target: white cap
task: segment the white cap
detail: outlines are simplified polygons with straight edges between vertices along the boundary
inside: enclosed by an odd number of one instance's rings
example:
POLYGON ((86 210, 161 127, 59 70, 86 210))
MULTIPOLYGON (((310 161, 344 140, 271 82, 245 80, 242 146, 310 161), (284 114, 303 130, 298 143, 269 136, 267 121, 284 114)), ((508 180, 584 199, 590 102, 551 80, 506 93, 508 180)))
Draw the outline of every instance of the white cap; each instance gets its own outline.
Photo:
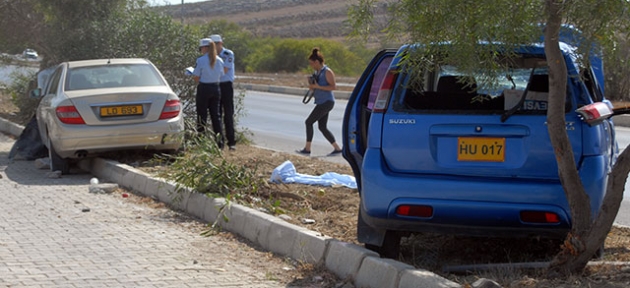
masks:
POLYGON ((207 38, 202 38, 204 39, 200 39, 199 46, 199 47, 208 46, 210 45, 211 39, 207 38))
POLYGON ((217 43, 215 42, 223 42, 221 36, 217 34, 214 34, 210 36, 210 38, 213 42, 217 43))

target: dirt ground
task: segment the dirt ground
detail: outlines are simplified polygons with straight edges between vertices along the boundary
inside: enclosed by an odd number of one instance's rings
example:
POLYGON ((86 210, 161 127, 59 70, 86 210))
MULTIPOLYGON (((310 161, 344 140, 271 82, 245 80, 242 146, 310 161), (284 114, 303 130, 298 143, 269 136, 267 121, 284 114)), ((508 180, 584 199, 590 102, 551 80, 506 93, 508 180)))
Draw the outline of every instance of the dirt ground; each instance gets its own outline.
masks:
MULTIPOLYGON (((561 244, 556 241, 524 239, 497 239, 462 237, 443 235, 419 234, 403 239, 402 252, 399 260, 414 266, 432 271, 459 283, 472 283, 480 277, 493 279, 505 287, 630 287, 630 229, 614 227, 606 240, 604 259, 608 264, 589 267, 583 275, 577 275, 569 279, 547 279, 541 275, 541 270, 520 270, 503 266, 498 266, 482 272, 470 273, 445 272, 464 265, 496 263, 541 262, 549 261, 561 244)), ((327 187, 298 184, 274 184, 268 183, 260 190, 259 197, 277 203, 272 214, 284 214, 290 217, 287 221, 344 241, 356 243, 356 223, 359 199, 357 190, 341 187, 327 187), (314 220, 313 224, 305 224, 304 219, 314 220)), ((272 170, 289 159, 295 166, 298 173, 313 175, 320 175, 326 172, 336 172, 342 174, 353 175, 349 166, 314 158, 268 150, 247 145, 239 144, 236 151, 224 151, 223 156, 229 161, 242 165, 257 164, 259 177, 266 180, 270 178, 272 170)), ((284 85, 291 86, 300 85, 299 76, 284 77, 275 75, 250 75, 259 78, 257 84, 284 85)), ((6 96, 0 97, 0 117, 11 120, 16 111, 6 96)), ((125 161, 150 173, 157 173, 160 168, 150 164, 144 159, 129 159, 125 161)), ((259 208, 269 207, 255 202, 244 203, 259 208)))

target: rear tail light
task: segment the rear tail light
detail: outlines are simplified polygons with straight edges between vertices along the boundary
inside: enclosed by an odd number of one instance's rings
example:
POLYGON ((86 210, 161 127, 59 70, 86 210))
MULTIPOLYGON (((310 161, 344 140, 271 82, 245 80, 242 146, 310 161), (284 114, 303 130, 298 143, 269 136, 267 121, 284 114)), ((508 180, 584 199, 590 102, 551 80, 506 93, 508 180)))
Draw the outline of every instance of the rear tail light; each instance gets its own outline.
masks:
POLYGON ((75 106, 60 106, 56 108, 56 114, 58 118, 62 123, 67 124, 85 124, 85 123, 75 106))
POLYGON ((398 206, 396 210, 396 214, 402 216, 419 217, 428 218, 433 216, 433 210, 432 206, 424 205, 400 205, 402 206, 398 206))
POLYGON ((398 73, 397 70, 388 70, 388 71, 382 82, 374 104, 373 112, 378 113, 385 112, 391 95, 393 91, 397 76, 398 73))
POLYGON ((520 214, 521 221, 531 223, 538 223, 555 224, 560 223, 560 218, 557 213, 542 211, 522 211, 520 214))
POLYGON ((593 126, 598 124, 609 118, 614 114, 614 110, 609 104, 602 102, 597 102, 578 108, 576 111, 581 119, 586 122, 589 126, 593 126))
POLYGON ((178 116, 181 110, 181 104, 179 100, 167 100, 165 104, 159 119, 161 120, 164 119, 169 119, 174 118, 178 116))

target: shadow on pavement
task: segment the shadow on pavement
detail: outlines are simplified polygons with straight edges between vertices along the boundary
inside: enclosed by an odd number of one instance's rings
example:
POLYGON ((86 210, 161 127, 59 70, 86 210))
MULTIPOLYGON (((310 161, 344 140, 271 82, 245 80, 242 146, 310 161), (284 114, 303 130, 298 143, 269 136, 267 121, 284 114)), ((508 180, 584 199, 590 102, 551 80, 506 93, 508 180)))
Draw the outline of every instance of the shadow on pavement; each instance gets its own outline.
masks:
POLYGON ((89 181, 93 176, 88 172, 82 170, 77 167, 71 168, 69 175, 64 175, 58 178, 50 178, 48 174, 52 172, 48 169, 38 169, 35 165, 35 161, 23 160, 17 160, 9 161, 9 151, 0 151, 0 170, 6 175, 6 179, 0 179, 0 181, 5 181, 7 180, 15 182, 20 185, 38 185, 48 186, 71 185, 90 185, 89 181))

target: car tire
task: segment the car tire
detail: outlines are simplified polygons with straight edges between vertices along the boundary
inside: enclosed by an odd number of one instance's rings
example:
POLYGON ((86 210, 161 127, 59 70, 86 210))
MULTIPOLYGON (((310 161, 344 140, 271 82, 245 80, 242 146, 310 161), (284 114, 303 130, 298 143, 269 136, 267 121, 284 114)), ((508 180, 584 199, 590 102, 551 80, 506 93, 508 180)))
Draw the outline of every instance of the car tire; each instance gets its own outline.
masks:
POLYGON ((369 244, 365 244, 365 248, 373 251, 378 253, 382 258, 387 258, 396 260, 399 258, 400 248, 400 242, 402 237, 400 233, 396 231, 387 230, 382 244, 380 247, 376 245, 369 244))
POLYGON ((605 248, 603 243, 601 246, 602 247, 599 247, 591 259, 595 261, 602 260, 604 259, 604 254, 605 248))
POLYGON ((49 152, 50 166, 51 171, 61 171, 61 174, 69 174, 69 165, 68 160, 64 159, 56 153, 56 152, 50 139, 49 137, 48 142, 49 152))

